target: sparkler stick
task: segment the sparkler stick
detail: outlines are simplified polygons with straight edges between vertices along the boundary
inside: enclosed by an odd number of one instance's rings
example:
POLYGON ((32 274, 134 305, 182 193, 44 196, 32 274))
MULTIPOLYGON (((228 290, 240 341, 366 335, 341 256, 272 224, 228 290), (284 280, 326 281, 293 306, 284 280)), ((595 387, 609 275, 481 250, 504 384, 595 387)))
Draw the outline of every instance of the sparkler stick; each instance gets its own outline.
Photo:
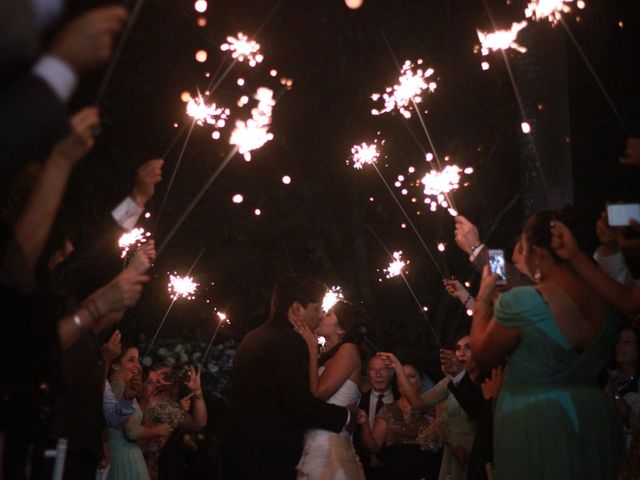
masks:
POLYGON ((200 363, 202 367, 205 363, 205 361, 209 353, 211 347, 221 326, 224 324, 230 324, 230 322, 226 315, 220 312, 217 312, 217 317, 218 315, 219 320, 218 324, 210 340, 200 363))
POLYGON ((138 16, 146 0, 138 0, 133 8, 128 22, 121 35, 117 46, 113 54, 106 72, 99 87, 94 104, 99 105, 102 101, 106 92, 107 88, 115 70, 115 67, 121 55, 127 40, 136 22, 138 16))
MULTIPOLYGON (((433 141, 421 112, 412 96, 411 101, 427 139, 439 169, 442 168, 438 154, 433 141)), ((389 41, 383 31, 380 29, 380 33, 395 64, 398 70, 402 71, 402 68, 393 50, 389 41)), ((445 197, 453 209, 457 211, 458 210, 453 199, 452 194, 446 192, 445 197)))
MULTIPOLYGON (((529 133, 525 130, 525 125, 528 129, 529 127, 521 96, 515 81, 515 77, 510 63, 505 50, 499 50, 502 56, 507 70, 520 112, 522 120, 521 126, 524 133, 529 133)), ((551 198, 549 192, 543 171, 539 159, 539 157, 533 135, 530 139, 539 175, 545 194, 546 203, 549 204, 551 198)), ((483 0, 483 3, 494 30, 497 30, 497 26, 495 20, 486 0, 483 0)))
POLYGON ((230 161, 234 155, 238 152, 239 147, 235 146, 228 154, 204 185, 185 210, 171 230, 164 239, 160 246, 159 245, 157 256, 159 256, 186 218, 197 204, 208 189, 214 182, 230 161))
POLYGON ((600 78, 575 37, 561 15, 559 21, 565 30, 584 62, 600 89, 608 104, 615 116, 621 128, 627 137, 633 136, 630 130, 627 126, 600 78))
MULTIPOLYGON (((434 335, 438 344, 439 349, 442 345, 442 343, 439 336, 428 317, 424 309, 412 288, 401 269, 397 272, 399 273, 417 305, 418 309, 421 313, 434 335)), ((383 248, 387 254, 391 258, 392 262, 396 260, 392 253, 390 252, 380 238, 376 233, 371 226, 367 224, 367 227, 372 234, 380 244, 383 248)))
MULTIPOLYGON (((174 304, 179 297, 179 295, 172 295, 172 301, 165 313, 152 339, 150 344, 147 348, 145 356, 148 356, 158 335, 168 316, 174 304)), ((187 274, 188 277, 191 272, 203 254, 206 248, 203 248, 191 266, 187 274)))

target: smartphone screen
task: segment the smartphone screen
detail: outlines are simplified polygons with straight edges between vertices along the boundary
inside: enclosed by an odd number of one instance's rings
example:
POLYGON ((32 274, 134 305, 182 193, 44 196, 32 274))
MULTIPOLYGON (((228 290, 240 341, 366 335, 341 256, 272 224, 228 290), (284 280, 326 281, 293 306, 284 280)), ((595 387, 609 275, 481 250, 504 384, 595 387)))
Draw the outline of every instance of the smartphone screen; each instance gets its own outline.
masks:
POLYGON ((491 273, 497 273, 500 277, 496 284, 505 284, 507 280, 506 273, 506 269, 504 251, 500 249, 490 249, 488 253, 489 257, 489 261, 490 269, 491 273))
POLYGON ((619 204, 617 205, 609 205, 607 208, 608 222, 610 226, 627 226, 630 224, 630 220, 633 219, 640 222, 640 204, 619 204))

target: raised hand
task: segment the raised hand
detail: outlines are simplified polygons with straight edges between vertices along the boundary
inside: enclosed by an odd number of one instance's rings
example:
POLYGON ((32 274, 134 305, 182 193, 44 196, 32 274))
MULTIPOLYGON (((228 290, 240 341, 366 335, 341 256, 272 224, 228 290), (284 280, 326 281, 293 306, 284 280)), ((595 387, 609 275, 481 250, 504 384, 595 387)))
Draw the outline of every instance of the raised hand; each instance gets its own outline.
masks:
POLYGON ((70 122, 72 133, 58 142, 54 147, 52 151, 52 157, 58 160, 63 161, 71 168, 90 151, 94 144, 94 136, 93 132, 100 122, 99 115, 99 111, 97 107, 86 107, 71 117, 70 122))
POLYGON ((441 368, 443 373, 452 377, 454 377, 460 373, 463 369, 462 364, 458 360, 453 351, 445 349, 441 349, 440 354, 441 368))
POLYGON ((128 16, 127 10, 120 6, 108 6, 91 10, 67 23, 55 37, 49 50, 50 54, 62 60, 77 72, 84 72, 104 64, 110 57, 113 49, 114 37, 122 28, 128 16))
POLYGON ((377 355, 381 357, 387 367, 393 369, 394 371, 398 371, 398 369, 402 370, 402 365, 398 358, 394 354, 390 352, 378 352, 377 355))
POLYGON ((581 253, 580 249, 571 231, 562 223, 556 220, 551 223, 551 232, 552 236, 551 245, 556 255, 565 260, 572 261, 581 253))
POLYGON ((162 168, 164 163, 164 159, 154 159, 146 162, 138 168, 134 188, 131 196, 138 205, 143 207, 146 203, 153 195, 155 191, 155 187, 162 179, 162 168))
POLYGON ((103 358, 106 364, 110 365, 114 359, 120 355, 122 351, 121 339, 122 337, 120 331, 116 330, 106 343, 104 343, 101 349, 103 358))
POLYGON ((151 267, 152 263, 156 256, 155 243, 154 239, 140 245, 130 262, 128 267, 134 272, 138 274, 143 274, 151 267))
POLYGON ((191 409, 191 404, 192 402, 191 397, 195 394, 191 393, 183 398, 179 401, 180 406, 185 413, 189 413, 191 409))
POLYGON ((472 255, 472 248, 480 244, 479 232, 476 226, 463 216, 457 216, 455 219, 455 240, 457 244, 467 255, 472 255))
POLYGON ((443 283, 448 294, 457 299, 463 303, 469 298, 469 293, 465 287, 458 280, 454 279, 444 279, 443 283))
POLYGON ((201 366, 196 370, 193 366, 189 366, 190 372, 189 380, 185 382, 185 386, 190 389, 193 394, 197 394, 201 393, 201 366))
POLYGON ((502 383, 504 376, 504 372, 502 366, 497 367, 492 369, 492 373, 490 378, 485 379, 481 386, 483 397, 487 400, 493 399, 497 399, 502 383))

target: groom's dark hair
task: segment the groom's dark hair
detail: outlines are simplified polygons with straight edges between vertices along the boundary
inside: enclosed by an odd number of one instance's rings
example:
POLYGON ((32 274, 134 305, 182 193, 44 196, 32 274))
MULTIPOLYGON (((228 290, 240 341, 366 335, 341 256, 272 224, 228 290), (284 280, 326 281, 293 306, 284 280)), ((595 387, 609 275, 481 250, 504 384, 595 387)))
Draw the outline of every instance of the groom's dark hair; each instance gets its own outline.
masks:
POLYGON ((288 321, 287 313, 290 307, 295 302, 299 302, 305 309, 311 303, 321 303, 327 289, 325 285, 310 277, 299 274, 290 274, 279 279, 274 286, 271 301, 271 307, 269 320, 277 322, 288 321))

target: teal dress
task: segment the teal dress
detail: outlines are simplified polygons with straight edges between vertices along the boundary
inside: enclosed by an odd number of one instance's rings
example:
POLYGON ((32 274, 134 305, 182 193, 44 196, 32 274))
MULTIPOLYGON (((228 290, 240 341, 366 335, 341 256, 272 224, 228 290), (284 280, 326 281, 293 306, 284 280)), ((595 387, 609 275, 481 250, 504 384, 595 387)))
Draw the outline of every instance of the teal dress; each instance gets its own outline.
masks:
MULTIPOLYGON (((121 429, 117 429, 109 428, 109 439, 110 463, 108 475, 108 480, 149 480, 149 475, 142 451, 136 440, 142 431, 143 412, 137 402, 138 401, 134 401, 134 411, 133 415, 135 422, 128 423, 121 429)), ((123 382, 111 382, 112 389, 117 398, 121 398, 125 386, 123 382)))
POLYGON ((601 480, 614 479, 621 463, 624 450, 621 425, 614 409, 597 383, 597 378, 605 366, 615 346, 619 324, 617 316, 609 315, 592 345, 582 352, 575 351, 557 325, 550 310, 537 290, 532 287, 518 287, 502 295, 495 305, 495 318, 500 325, 509 328, 521 328, 520 343, 508 359, 506 373, 496 406, 494 439, 496 480, 571 480, 601 480))

